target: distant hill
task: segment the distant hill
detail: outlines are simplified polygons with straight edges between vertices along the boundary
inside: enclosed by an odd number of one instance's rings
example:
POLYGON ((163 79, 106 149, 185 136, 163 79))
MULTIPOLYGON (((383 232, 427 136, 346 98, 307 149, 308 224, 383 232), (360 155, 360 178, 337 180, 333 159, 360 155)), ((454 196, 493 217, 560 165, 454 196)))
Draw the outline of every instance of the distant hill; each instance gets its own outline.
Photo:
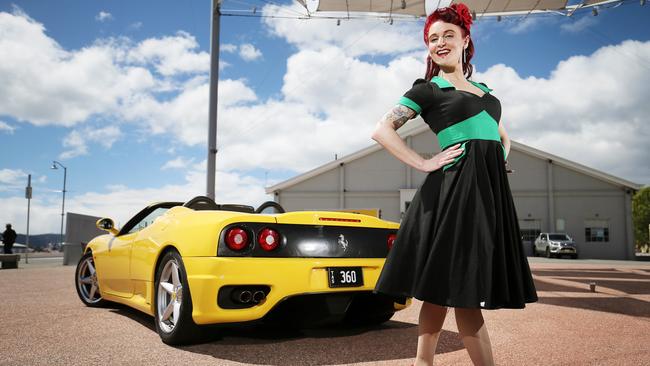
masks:
MULTIPOLYGON (((30 235, 30 241, 29 246, 34 249, 38 248, 42 248, 46 247, 50 243, 58 243, 60 240, 60 234, 42 234, 38 235, 30 235)), ((16 242, 22 244, 26 244, 26 235, 22 234, 17 234, 17 238, 16 242)))

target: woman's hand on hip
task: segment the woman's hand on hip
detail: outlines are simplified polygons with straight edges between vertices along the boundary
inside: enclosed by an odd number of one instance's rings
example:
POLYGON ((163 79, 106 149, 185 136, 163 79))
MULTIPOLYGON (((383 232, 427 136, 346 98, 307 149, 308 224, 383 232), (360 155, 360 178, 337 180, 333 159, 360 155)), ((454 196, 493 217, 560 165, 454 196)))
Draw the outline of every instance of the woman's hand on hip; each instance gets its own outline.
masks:
POLYGON ((443 151, 435 155, 431 158, 424 161, 420 170, 424 172, 431 172, 441 168, 448 164, 453 162, 455 158, 462 154, 464 149, 460 147, 460 142, 443 151))

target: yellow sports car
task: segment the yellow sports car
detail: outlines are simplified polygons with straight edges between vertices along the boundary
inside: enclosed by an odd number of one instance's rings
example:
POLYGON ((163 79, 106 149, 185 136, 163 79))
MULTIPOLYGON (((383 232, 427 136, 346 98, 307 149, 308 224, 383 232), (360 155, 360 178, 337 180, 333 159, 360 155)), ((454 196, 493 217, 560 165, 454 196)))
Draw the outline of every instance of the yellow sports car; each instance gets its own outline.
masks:
POLYGON ((376 324, 388 321, 395 312, 410 305, 410 299, 389 297, 372 293, 399 225, 367 215, 339 212, 313 211, 284 212, 281 206, 269 200, 257 209, 243 205, 219 205, 207 197, 199 196, 185 203, 169 202, 152 204, 138 213, 119 230, 109 218, 98 220, 97 227, 110 233, 95 238, 88 244, 76 270, 76 289, 81 300, 88 306, 102 306, 108 301, 119 302, 154 316, 157 330, 164 343, 183 344, 194 340, 200 325, 251 322, 256 321, 290 323, 296 325, 317 324, 341 321, 356 324, 376 324))

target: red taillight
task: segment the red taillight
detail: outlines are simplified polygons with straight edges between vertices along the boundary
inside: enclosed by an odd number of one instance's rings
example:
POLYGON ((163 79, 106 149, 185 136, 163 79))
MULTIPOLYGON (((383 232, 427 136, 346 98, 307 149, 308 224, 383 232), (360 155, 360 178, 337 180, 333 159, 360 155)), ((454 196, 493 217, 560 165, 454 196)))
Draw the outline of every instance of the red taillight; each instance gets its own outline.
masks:
POLYGON ((267 251, 271 251, 275 249, 279 246, 280 242, 280 234, 275 230, 268 228, 264 228, 266 229, 262 229, 258 235, 258 243, 262 249, 267 251))
POLYGON ((239 251, 249 246, 249 237, 247 232, 243 229, 239 227, 235 227, 228 230, 225 238, 227 246, 232 250, 239 251))
POLYGON ((387 240, 387 245, 389 251, 393 246, 394 242, 396 238, 396 234, 392 233, 393 234, 389 234, 387 240))

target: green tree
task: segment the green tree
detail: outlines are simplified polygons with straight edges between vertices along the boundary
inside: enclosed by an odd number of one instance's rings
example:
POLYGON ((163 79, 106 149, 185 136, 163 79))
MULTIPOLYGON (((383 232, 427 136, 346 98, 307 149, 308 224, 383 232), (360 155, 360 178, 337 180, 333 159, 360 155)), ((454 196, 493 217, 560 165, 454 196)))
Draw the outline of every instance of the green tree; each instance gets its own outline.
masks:
POLYGON ((634 230, 635 244, 639 252, 641 247, 647 246, 650 242, 649 235, 650 215, 650 186, 646 186, 637 192, 632 199, 632 211, 634 230))

